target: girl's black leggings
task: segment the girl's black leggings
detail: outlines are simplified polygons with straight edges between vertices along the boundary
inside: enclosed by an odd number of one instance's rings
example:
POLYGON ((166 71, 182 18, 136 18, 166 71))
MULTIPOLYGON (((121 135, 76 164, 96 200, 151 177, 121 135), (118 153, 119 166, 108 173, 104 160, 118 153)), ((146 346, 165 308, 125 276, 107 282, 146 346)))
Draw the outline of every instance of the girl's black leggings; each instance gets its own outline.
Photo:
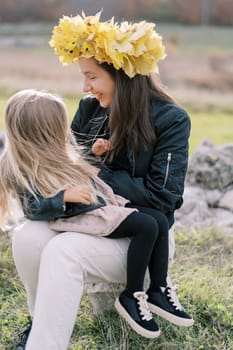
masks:
POLYGON ((108 237, 113 238, 131 237, 131 239, 128 250, 127 261, 127 283, 126 288, 128 292, 142 291, 143 289, 145 275, 147 267, 149 268, 150 282, 150 289, 152 290, 158 287, 166 287, 167 283, 166 282, 168 267, 168 232, 169 230, 168 221, 165 215, 161 212, 155 209, 132 205, 128 205, 128 207, 136 208, 140 210, 129 215, 108 237))

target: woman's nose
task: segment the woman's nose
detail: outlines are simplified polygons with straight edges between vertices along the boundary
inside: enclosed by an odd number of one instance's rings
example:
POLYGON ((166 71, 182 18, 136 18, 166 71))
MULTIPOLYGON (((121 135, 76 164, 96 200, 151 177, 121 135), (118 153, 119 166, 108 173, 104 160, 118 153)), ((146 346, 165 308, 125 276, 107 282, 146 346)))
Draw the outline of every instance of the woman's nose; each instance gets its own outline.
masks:
POLYGON ((91 84, 89 82, 85 81, 83 83, 83 92, 90 92, 92 87, 91 88, 91 84))

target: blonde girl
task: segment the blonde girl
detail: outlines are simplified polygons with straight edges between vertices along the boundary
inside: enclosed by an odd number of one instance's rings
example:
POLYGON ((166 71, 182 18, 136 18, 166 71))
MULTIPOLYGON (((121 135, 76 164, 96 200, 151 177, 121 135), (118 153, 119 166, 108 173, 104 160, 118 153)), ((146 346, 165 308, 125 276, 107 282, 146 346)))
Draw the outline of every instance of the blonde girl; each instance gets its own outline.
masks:
POLYGON ((35 198, 38 196, 47 197, 54 197, 63 190, 65 195, 65 200, 72 202, 72 196, 77 195, 81 198, 75 198, 84 204, 97 204, 97 191, 93 183, 99 181, 96 169, 87 162, 80 156, 81 150, 75 141, 68 123, 66 106, 63 101, 59 97, 43 91, 25 90, 17 93, 10 98, 6 106, 5 115, 6 147, 1 157, 0 168, 0 188, 1 222, 3 225, 8 213, 8 218, 13 218, 14 214, 11 209, 11 198, 21 199, 23 202, 23 190, 25 190, 35 198), (68 189, 73 187, 72 192, 68 189))

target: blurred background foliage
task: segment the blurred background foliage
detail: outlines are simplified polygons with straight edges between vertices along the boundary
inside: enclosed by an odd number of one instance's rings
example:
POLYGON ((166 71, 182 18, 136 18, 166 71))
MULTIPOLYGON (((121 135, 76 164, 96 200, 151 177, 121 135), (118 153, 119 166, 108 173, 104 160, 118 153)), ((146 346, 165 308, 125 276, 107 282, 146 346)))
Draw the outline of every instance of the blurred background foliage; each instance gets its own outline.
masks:
POLYGON ((195 25, 202 24, 229 25, 233 24, 233 0, 140 0, 94 0, 39 0, 1 0, 1 10, 0 17, 1 21, 21 21, 26 19, 37 20, 43 20, 48 21, 55 20, 63 14, 69 15, 79 13, 84 10, 87 15, 93 14, 103 8, 105 8, 103 19, 113 15, 117 19, 125 18, 125 20, 146 18, 155 21, 183 23, 195 25))

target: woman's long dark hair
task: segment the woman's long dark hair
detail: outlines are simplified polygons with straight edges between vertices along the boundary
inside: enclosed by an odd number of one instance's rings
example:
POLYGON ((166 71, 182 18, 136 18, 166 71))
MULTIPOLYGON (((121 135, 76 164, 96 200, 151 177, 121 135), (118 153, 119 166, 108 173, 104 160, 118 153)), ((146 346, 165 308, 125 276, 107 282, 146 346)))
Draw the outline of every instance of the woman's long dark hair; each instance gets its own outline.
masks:
POLYGON ((130 78, 125 74, 123 70, 116 70, 113 66, 106 63, 104 63, 100 66, 107 71, 112 77, 115 82, 115 92, 112 101, 109 118, 110 138, 112 147, 111 158, 121 150, 125 145, 127 143, 133 152, 138 152, 142 147, 146 148, 147 143, 156 143, 156 136, 151 124, 149 116, 149 108, 151 99, 170 103, 174 103, 173 99, 167 94, 165 92, 159 84, 153 80, 151 76, 136 75, 135 77, 130 78))

